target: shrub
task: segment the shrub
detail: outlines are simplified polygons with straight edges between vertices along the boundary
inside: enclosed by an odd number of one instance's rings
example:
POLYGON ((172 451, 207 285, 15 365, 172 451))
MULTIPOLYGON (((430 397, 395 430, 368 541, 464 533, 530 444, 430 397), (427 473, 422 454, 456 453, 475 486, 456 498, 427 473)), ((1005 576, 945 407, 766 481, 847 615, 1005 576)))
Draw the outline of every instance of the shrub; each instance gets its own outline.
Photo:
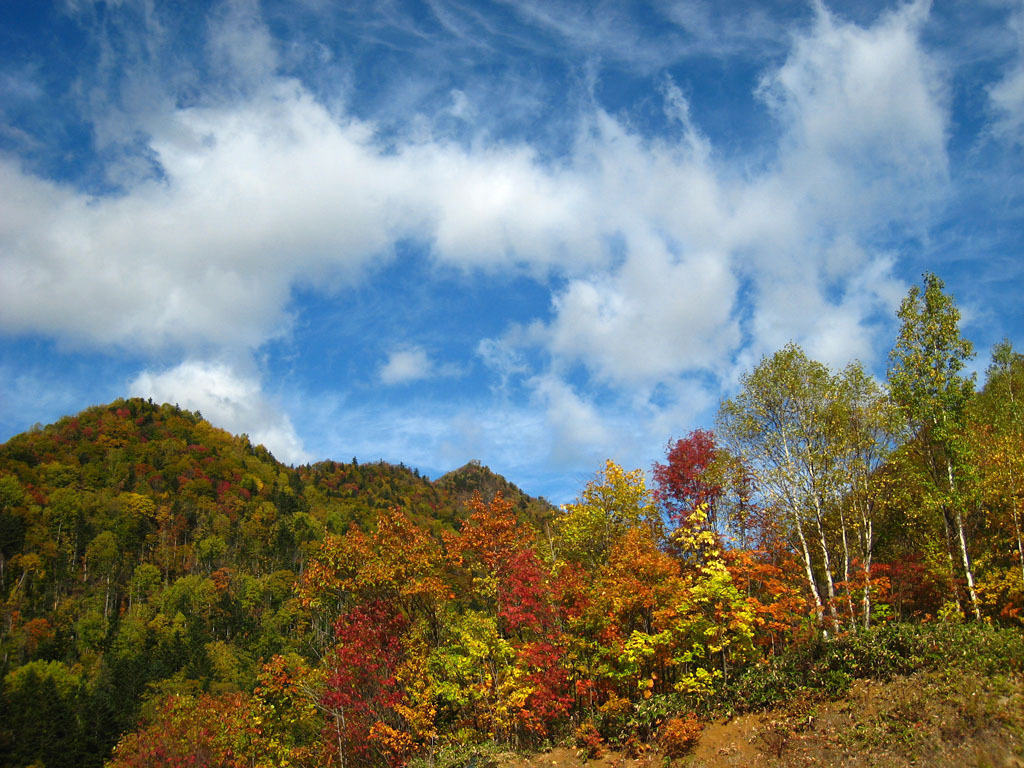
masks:
POLYGON ((496 768, 505 754, 501 746, 494 743, 468 744, 464 743, 452 743, 444 746, 431 754, 414 757, 408 764, 408 768, 496 768))
POLYGON ((672 759, 685 756, 694 749, 704 727, 692 712, 684 717, 674 717, 667 720, 661 731, 659 742, 662 751, 667 757, 672 759))
POLYGON ((684 697, 678 694, 654 694, 649 698, 639 700, 634 706, 623 735, 636 737, 642 741, 650 741, 655 735, 664 722, 675 713, 685 709, 690 709, 684 697))
POLYGON ((829 698, 836 698, 845 694, 854 679, 863 678, 885 680, 919 671, 954 667, 990 675, 1024 672, 1024 635, 1012 629, 1001 629, 978 623, 943 623, 926 624, 897 623, 881 625, 862 632, 846 634, 829 639, 818 638, 786 649, 783 653, 751 667, 718 692, 717 710, 754 711, 767 709, 791 698, 803 689, 829 698))
POLYGON ((595 759, 601 757, 603 752, 604 742, 594 723, 590 720, 586 720, 577 727, 573 735, 576 746, 580 748, 588 759, 595 759))

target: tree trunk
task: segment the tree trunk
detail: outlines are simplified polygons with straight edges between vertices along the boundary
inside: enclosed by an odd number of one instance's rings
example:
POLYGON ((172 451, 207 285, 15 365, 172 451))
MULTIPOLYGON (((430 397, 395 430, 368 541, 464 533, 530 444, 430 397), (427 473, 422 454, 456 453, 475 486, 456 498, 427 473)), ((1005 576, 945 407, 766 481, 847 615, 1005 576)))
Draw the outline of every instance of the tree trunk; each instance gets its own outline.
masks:
POLYGON ((863 535, 862 549, 864 574, 864 593, 862 601, 863 607, 863 623, 864 629, 870 629, 871 609, 871 581, 870 572, 872 563, 873 545, 873 527, 869 516, 862 505, 861 513, 862 517, 863 535))
POLYGON ((955 518, 957 535, 962 562, 972 608, 975 619, 980 621, 981 614, 968 552, 962 512, 956 498, 952 464, 947 455, 946 465, 950 496, 955 505, 955 518))
POLYGON ((1019 562, 1021 567, 1022 585, 1024 585, 1024 543, 1022 543, 1022 537, 1018 510, 1016 504, 1016 497, 1013 502, 1013 508, 1012 515, 1015 531, 1019 562))
POLYGON ((344 725, 344 718, 343 714, 339 716, 339 713, 335 712, 334 715, 335 725, 337 740, 337 751, 339 758, 340 768, 345 768, 346 764, 342 736, 344 725))
POLYGON ((976 590, 972 571, 968 554, 966 539, 962 514, 957 510, 955 514, 955 518, 957 526, 957 534, 963 566, 973 613, 976 620, 981 621, 980 606, 976 590))
POLYGON ((838 508, 840 517, 841 539, 843 555, 843 575, 844 586, 849 613, 849 623, 851 630, 856 630, 857 625, 850 581, 850 558, 845 517, 840 503, 838 508))
POLYGON ((800 519, 798 514, 794 511, 794 518, 796 525, 798 535, 801 545, 805 568, 805 573, 810 591, 814 602, 816 619, 819 629, 823 627, 824 623, 824 616, 823 607, 819 591, 814 578, 813 571, 812 562, 809 549, 800 519))
POLYGON ((835 593, 828 548, 823 525, 823 516, 820 501, 815 494, 814 498, 815 510, 815 522, 818 535, 818 540, 823 559, 823 567, 825 575, 828 598, 828 605, 833 624, 833 629, 839 629, 839 620, 836 605, 835 593))
MULTIPOLYGON (((824 613, 820 594, 813 573, 813 565, 809 549, 803 529, 799 507, 792 495, 792 488, 784 494, 790 497, 787 501, 795 523, 804 559, 805 573, 815 606, 816 620, 820 630, 824 625, 824 613)), ((792 477, 793 471, 793 461, 789 446, 789 442, 784 432, 782 436, 788 471, 792 477)))
POLYGON ((946 550, 954 599, 961 614, 964 614, 964 608, 959 588, 957 584, 957 575, 953 550, 953 535, 950 523, 948 510, 943 507, 941 515, 944 525, 946 540, 946 550))

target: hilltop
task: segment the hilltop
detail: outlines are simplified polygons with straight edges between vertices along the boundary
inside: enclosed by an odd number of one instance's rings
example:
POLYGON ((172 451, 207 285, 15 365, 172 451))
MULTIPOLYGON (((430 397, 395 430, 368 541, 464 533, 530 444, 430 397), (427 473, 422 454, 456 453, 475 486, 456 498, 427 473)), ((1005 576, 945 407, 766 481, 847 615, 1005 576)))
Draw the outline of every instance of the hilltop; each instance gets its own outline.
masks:
POLYGON ((519 518, 539 526, 549 523, 557 511, 555 507, 542 497, 533 497, 527 494, 518 487, 477 460, 473 460, 459 468, 443 475, 435 481, 435 486, 448 494, 450 498, 463 505, 471 499, 474 494, 479 494, 485 502, 490 502, 499 492, 504 499, 512 504, 519 518))
POLYGON ((279 462, 263 447, 214 427, 196 412, 135 398, 95 407, 11 438, 0 451, 0 676, 6 676, 4 701, 10 726, 0 726, 0 754, 9 749, 4 765, 44 748, 73 765, 97 765, 123 731, 133 728, 144 704, 169 691, 244 690, 252 687, 262 661, 282 652, 312 653, 303 632, 304 615, 293 589, 325 537, 343 535, 352 528, 371 531, 380 515, 398 507, 418 526, 438 537, 456 529, 474 492, 509 492, 523 521, 541 525, 550 518, 551 506, 529 496, 479 464, 475 473, 458 470, 434 483, 402 464, 327 461, 293 468, 279 462), (13 724, 51 723, 26 744, 13 724), (65 692, 44 703, 36 699, 55 679, 65 692), (56 734, 54 718, 76 723, 56 734))

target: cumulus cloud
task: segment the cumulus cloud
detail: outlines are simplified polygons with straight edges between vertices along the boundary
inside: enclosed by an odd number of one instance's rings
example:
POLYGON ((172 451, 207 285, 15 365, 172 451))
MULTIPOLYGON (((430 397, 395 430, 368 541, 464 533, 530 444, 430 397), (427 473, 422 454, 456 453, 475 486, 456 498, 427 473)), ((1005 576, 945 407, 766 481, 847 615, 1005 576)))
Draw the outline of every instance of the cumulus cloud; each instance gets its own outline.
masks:
POLYGON ((792 339, 815 348, 833 363, 857 356, 871 357, 869 340, 881 311, 888 312, 902 288, 891 274, 891 255, 872 246, 880 233, 894 229, 913 234, 945 198, 948 168, 945 142, 949 124, 945 83, 919 39, 928 4, 917 2, 882 16, 870 29, 838 20, 820 7, 813 27, 794 38, 792 49, 784 64, 763 76, 759 92, 785 128, 775 166, 736 190, 731 240, 734 251, 748 255, 740 273, 752 281, 755 296, 749 325, 753 346, 760 354, 792 339))
POLYGON ((945 145, 947 114, 943 81, 918 40, 927 6, 918 2, 886 15, 868 30, 835 18, 821 7, 813 24, 794 38, 790 55, 780 66, 764 74, 759 90, 784 128, 775 164, 740 178, 721 162, 695 127, 683 95, 670 84, 666 96, 685 130, 679 143, 641 140, 608 115, 597 117, 597 127, 579 147, 578 167, 594 180, 595 197, 615 191, 615 202, 595 200, 606 228, 620 233, 623 254, 616 264, 572 279, 552 299, 553 320, 532 335, 559 363, 582 363, 599 379, 625 389, 672 382, 679 375, 704 370, 734 381, 729 364, 744 365, 793 339, 833 366, 858 356, 872 363, 876 336, 905 289, 892 273, 892 255, 870 245, 880 227, 917 228, 917 217, 941 200, 947 172, 945 145))
POLYGON ((611 443, 612 433, 605 424, 601 414, 595 406, 582 397, 560 378, 552 375, 543 375, 531 382, 535 403, 545 411, 549 434, 553 436, 553 440, 549 440, 551 461, 557 466, 571 466, 583 463, 592 464, 607 453, 611 443))
POLYGON ((155 401, 175 403, 191 410, 199 410, 213 425, 236 434, 247 433, 254 444, 264 444, 279 460, 293 464, 306 462, 310 459, 288 416, 264 394, 259 377, 241 373, 225 362, 189 360, 167 370, 142 372, 128 384, 130 395, 151 398, 155 401))
MULTIPOLYGON (((464 147, 433 140, 385 149, 370 124, 334 115, 299 84, 250 64, 269 43, 247 4, 228 5, 243 21, 214 39, 236 69, 257 69, 262 87, 238 101, 174 110, 152 136, 151 145, 165 178, 140 183, 120 198, 90 198, 64 186, 27 175, 9 160, 0 166, 10 201, 0 226, 5 279, 0 287, 0 327, 11 332, 31 330, 147 349, 217 345, 254 347, 288 330, 290 288, 297 283, 354 280, 405 236, 431 240, 438 260, 469 268, 529 268, 541 280, 553 270, 573 279, 556 297, 550 351, 581 359, 608 379, 662 376, 715 363, 713 350, 732 347, 738 337, 730 316, 741 270, 758 280, 799 271, 809 275, 802 288, 821 295, 818 258, 833 230, 862 235, 882 219, 907 216, 945 173, 942 88, 917 40, 923 4, 908 6, 867 30, 837 21, 822 9, 813 29, 795 39, 789 59, 763 79, 761 92, 786 128, 778 165, 763 174, 741 178, 715 162, 708 140, 697 132, 680 91, 670 86, 665 96, 685 129, 679 141, 645 140, 599 109, 588 120, 568 162, 552 168, 524 144, 464 147), (625 354, 642 338, 650 354, 625 354), (686 362, 667 361, 671 345, 686 362), (624 255, 608 245, 618 238, 624 255)), ((851 276, 868 262, 849 267, 851 276)))
POLYGON ((412 236, 434 240, 440 257, 457 265, 502 267, 523 259, 543 270, 560 261, 589 260, 594 250, 591 232, 581 236, 576 184, 554 181, 525 148, 493 148, 477 154, 441 144, 413 145, 394 155, 377 144, 370 126, 351 120, 340 123, 295 81, 276 81, 252 99, 227 106, 176 110, 151 142, 166 179, 141 182, 124 197, 91 198, 58 184, 27 175, 10 160, 0 162, 0 176, 10 200, 0 221, 0 255, 6 277, 0 285, 0 329, 16 332, 34 330, 90 342, 153 350, 209 344, 255 346, 288 330, 287 306, 292 285, 312 282, 329 287, 360 278, 368 265, 388 258, 395 240, 412 236))
POLYGON ((878 206, 900 202, 900 192, 909 192, 909 198, 892 213, 901 216, 922 199, 922 189, 927 194, 947 173, 945 146, 948 116, 946 87, 932 58, 925 52, 920 39, 921 28, 927 17, 929 3, 919 0, 886 14, 870 29, 839 21, 820 6, 813 27, 805 34, 796 36, 790 53, 783 65, 763 76, 759 92, 787 130, 783 140, 782 169, 789 184, 817 202, 821 212, 860 226, 878 216, 878 206))
POLYGON ((737 284, 729 268, 729 260, 722 254, 713 252, 674 256, 662 242, 654 241, 631 248, 626 261, 613 272, 593 278, 573 280, 554 300, 555 319, 548 330, 547 348, 561 359, 583 362, 602 379, 626 387, 640 383, 668 380, 686 370, 713 369, 719 367, 723 350, 733 349, 739 341, 738 325, 731 317, 737 284))

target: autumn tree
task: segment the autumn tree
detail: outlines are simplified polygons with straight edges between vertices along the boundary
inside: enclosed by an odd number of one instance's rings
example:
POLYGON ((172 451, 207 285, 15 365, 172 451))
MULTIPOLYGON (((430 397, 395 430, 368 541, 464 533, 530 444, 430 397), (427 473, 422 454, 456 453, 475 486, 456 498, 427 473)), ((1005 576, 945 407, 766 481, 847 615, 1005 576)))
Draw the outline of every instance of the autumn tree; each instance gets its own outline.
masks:
POLYGON ((988 559, 996 568, 997 573, 989 578, 990 588, 1010 593, 1002 597, 1001 612, 1005 615, 1020 615, 1024 608, 1024 522, 1024 412, 1024 357, 1014 351, 1008 340, 994 347, 984 389, 975 397, 970 410, 970 428, 971 450, 975 460, 982 503, 984 508, 989 538, 988 559), (1011 538, 1016 561, 1016 568, 1001 569, 998 553, 1006 550, 1005 537, 1011 538))
MULTIPOLYGON (((970 460, 966 429, 967 408, 974 390, 974 377, 960 375, 966 364, 973 356, 973 345, 961 335, 959 327, 960 315, 952 297, 943 292, 944 284, 935 274, 925 273, 922 287, 912 285, 897 314, 902 326, 889 357, 888 380, 893 400, 905 426, 908 444, 916 456, 929 507, 937 512, 943 524, 954 585, 956 581, 954 562, 956 551, 970 602, 970 611, 977 620, 981 617, 967 534, 966 516, 970 490, 970 460)), ((954 592, 959 604, 959 591, 954 592)))
POLYGON ((704 509, 706 518, 713 528, 716 521, 718 503, 723 493, 722 484, 711 474, 718 452, 713 433, 699 429, 691 432, 686 437, 669 444, 665 463, 655 462, 652 472, 655 483, 654 498, 674 525, 685 525, 695 509, 704 509))
POLYGON ((479 700, 486 714, 481 724, 493 734, 509 734, 520 731, 531 737, 546 737, 553 725, 567 716, 573 699, 569 694, 569 677, 562 661, 565 654, 562 613, 556 594, 558 577, 537 553, 535 531, 517 520, 511 504, 499 490, 488 504, 476 493, 466 504, 471 514, 456 534, 445 537, 451 565, 470 576, 474 608, 481 611, 474 616, 468 612, 456 622, 463 627, 468 619, 483 628, 482 644, 467 643, 461 629, 457 656, 444 651, 438 655, 457 670, 461 659, 484 653, 483 670, 490 679, 490 693, 478 689, 479 700))
POLYGON ((847 588, 851 588, 851 549, 855 546, 861 569, 861 612, 864 629, 871 625, 873 583, 871 574, 875 545, 876 527, 881 507, 880 500, 888 491, 887 485, 888 475, 882 471, 895 448, 895 415, 886 391, 863 367, 858 360, 845 367, 841 377, 842 396, 845 404, 845 425, 841 424, 845 445, 840 457, 842 473, 842 496, 839 507, 840 515, 848 514, 854 519, 849 523, 856 536, 856 544, 847 541, 847 519, 841 519, 844 578, 847 588))
POLYGON ((339 765, 402 765, 415 744, 400 710, 407 697, 400 676, 408 652, 406 636, 409 620, 392 605, 380 599, 353 607, 341 615, 336 625, 337 646, 328 657, 328 674, 320 704, 330 717, 326 728, 329 738, 336 745, 339 765))
POLYGON ((558 547, 560 556, 570 561, 579 563, 589 569, 596 569, 605 561, 615 541, 633 527, 646 526, 659 535, 661 530, 660 516, 644 479, 643 471, 639 469, 627 472, 612 460, 608 460, 605 467, 581 492, 577 500, 563 507, 563 514, 557 519, 558 547))
POLYGON ((856 362, 839 374, 811 359, 795 344, 789 344, 742 377, 740 393, 722 402, 716 423, 729 448, 749 471, 765 510, 774 510, 786 522, 794 548, 802 559, 804 575, 820 627, 827 609, 834 625, 840 622, 836 573, 839 566, 850 622, 855 610, 850 591, 853 538, 859 543, 862 566, 869 570, 873 543, 872 477, 891 445, 880 391, 856 362))
POLYGON ((831 452, 829 426, 833 421, 826 409, 833 399, 834 384, 826 367, 807 358, 798 346, 791 344, 763 361, 751 372, 742 376, 740 393, 720 405, 717 426, 731 448, 750 468, 760 493, 765 496, 765 506, 777 510, 788 522, 803 560, 804 573, 819 625, 823 623, 825 605, 816 575, 812 548, 816 539, 820 549, 822 567, 828 590, 828 606, 836 619, 831 563, 825 535, 824 518, 830 488, 831 452))

